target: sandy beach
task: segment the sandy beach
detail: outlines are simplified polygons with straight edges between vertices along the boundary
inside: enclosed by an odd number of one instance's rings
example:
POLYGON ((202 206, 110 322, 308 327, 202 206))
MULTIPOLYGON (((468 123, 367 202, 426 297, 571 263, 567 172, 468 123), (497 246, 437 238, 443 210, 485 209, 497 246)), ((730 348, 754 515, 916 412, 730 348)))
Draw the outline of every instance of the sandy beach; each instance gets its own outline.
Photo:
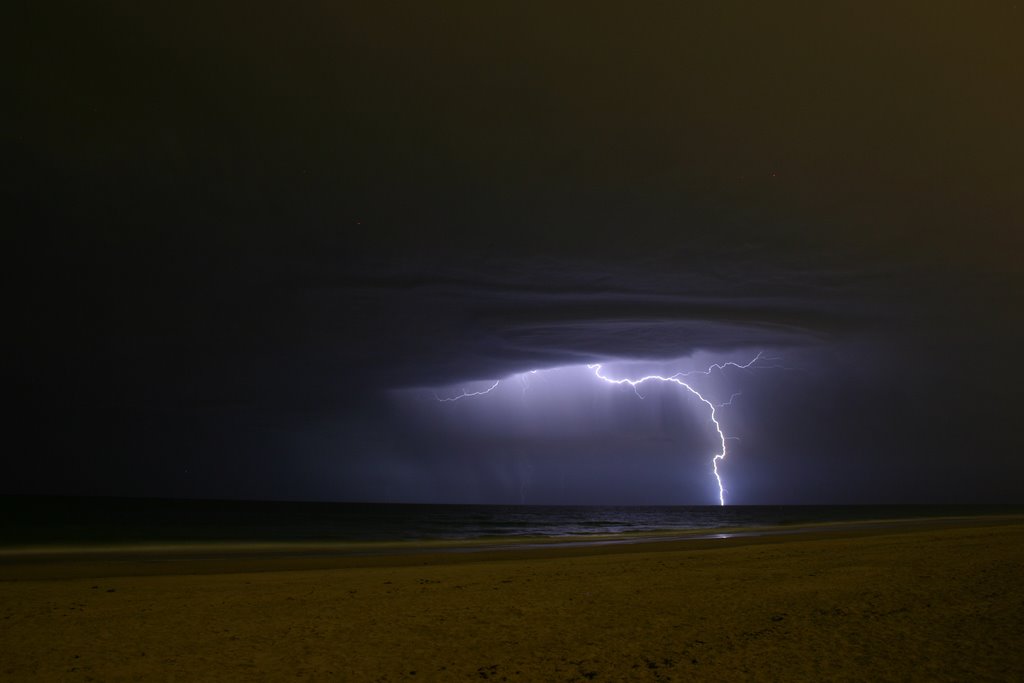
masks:
POLYGON ((1019 518, 824 528, 797 534, 580 547, 332 556, 314 553, 150 553, 3 556, 0 562, 0 679, 9 681, 256 680, 410 681, 415 680, 577 681, 596 680, 735 680, 1010 681, 1024 677, 1024 521, 1019 518))

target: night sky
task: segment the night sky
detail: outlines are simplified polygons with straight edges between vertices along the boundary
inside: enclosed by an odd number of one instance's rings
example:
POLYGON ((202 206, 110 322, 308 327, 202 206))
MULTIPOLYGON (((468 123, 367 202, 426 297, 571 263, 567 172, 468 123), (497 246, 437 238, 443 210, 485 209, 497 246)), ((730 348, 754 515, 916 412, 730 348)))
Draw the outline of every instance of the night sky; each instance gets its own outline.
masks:
POLYGON ((765 355, 761 369, 727 369, 693 381, 718 403, 743 392, 718 415, 733 440, 723 471, 731 503, 1024 502, 1021 428, 1024 328, 1024 6, 1011 3, 552 3, 214 2, 23 3, 9 11, 4 120, 4 454, 0 493, 482 503, 716 504, 709 454, 714 450, 705 409, 672 386, 612 387, 587 376, 587 362, 624 374, 651 368, 670 373, 765 355), (434 399, 484 389, 501 379, 492 394, 443 404, 434 399))

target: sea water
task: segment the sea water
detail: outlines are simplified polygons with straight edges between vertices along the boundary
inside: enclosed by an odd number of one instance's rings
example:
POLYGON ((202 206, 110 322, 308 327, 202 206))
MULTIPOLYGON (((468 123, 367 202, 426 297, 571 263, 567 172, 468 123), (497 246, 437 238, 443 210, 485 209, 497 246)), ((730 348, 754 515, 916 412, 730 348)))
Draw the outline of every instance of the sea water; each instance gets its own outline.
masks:
POLYGON ((875 520, 1024 513, 1024 505, 1002 505, 680 506, 548 506, 383 504, 316 502, 276 502, 33 496, 0 496, 0 544, 8 546, 48 544, 219 541, 258 542, 389 542, 407 540, 459 540, 526 537, 561 537, 582 539, 599 535, 623 535, 662 532, 725 529, 752 529, 757 527, 875 520))

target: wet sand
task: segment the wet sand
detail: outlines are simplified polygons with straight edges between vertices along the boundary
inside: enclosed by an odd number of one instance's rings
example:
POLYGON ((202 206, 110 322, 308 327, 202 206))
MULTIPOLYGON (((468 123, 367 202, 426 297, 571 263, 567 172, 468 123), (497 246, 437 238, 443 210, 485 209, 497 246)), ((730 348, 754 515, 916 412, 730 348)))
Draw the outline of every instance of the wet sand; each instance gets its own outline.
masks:
POLYGON ((897 680, 1024 681, 1024 518, 977 518, 869 525, 836 525, 780 535, 584 546, 496 549, 482 546, 391 549, 383 553, 323 547, 223 547, 87 550, 51 554, 0 552, 0 680, 333 680, 337 681, 462 680, 897 680))

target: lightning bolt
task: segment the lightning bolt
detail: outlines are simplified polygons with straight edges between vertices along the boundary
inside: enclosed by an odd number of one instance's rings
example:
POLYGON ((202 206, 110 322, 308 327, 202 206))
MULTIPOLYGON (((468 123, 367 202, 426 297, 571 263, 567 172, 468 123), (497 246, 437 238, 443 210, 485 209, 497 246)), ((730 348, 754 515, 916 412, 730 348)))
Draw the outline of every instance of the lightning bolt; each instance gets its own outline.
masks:
POLYGON ((435 393, 434 395, 436 400, 440 402, 453 402, 464 398, 481 396, 489 393, 499 386, 501 380, 495 380, 491 386, 483 391, 467 392, 464 388, 461 393, 452 397, 440 397, 435 393))
POLYGON ((712 458, 712 468, 718 487, 720 505, 725 506, 725 488, 718 467, 719 462, 725 460, 727 456, 727 442, 729 438, 725 434, 717 417, 716 406, 688 383, 678 378, 690 374, 710 374, 712 370, 730 366, 745 369, 750 368, 760 357, 760 353, 753 360, 746 364, 742 365, 734 363, 714 364, 705 371, 692 371, 688 373, 677 373, 671 376, 649 375, 635 379, 626 378, 620 379, 614 379, 602 374, 602 364, 591 364, 586 366, 594 372, 595 377, 609 384, 622 385, 629 385, 639 397, 637 386, 649 381, 657 381, 676 384, 690 393, 706 405, 710 412, 710 419, 718 436, 720 444, 720 452, 715 453, 712 458))
POLYGON ((725 407, 730 407, 736 398, 742 395, 742 392, 734 392, 727 401, 719 404, 718 403, 716 407, 720 408, 725 407))
MULTIPOLYGON (((728 362, 712 364, 703 370, 681 371, 669 376, 655 375, 648 375, 637 378, 612 378, 602 373, 603 364, 597 363, 587 365, 597 379, 612 385, 628 385, 640 399, 644 398, 637 389, 642 384, 655 381, 674 384, 682 388, 695 397, 707 407, 709 416, 719 440, 719 452, 714 453, 711 460, 713 474, 718 488, 718 496, 720 505, 724 506, 726 489, 719 468, 719 463, 725 460, 728 454, 727 441, 740 439, 738 437, 726 435, 718 418, 717 408, 730 406, 732 402, 741 392, 733 393, 727 401, 717 405, 709 400, 689 383, 680 378, 695 375, 709 376, 714 370, 723 371, 728 367, 745 370, 755 368, 777 368, 790 369, 780 365, 756 365, 761 361, 776 361, 781 359, 775 358, 767 358, 760 351, 751 360, 745 363, 728 362)), ((436 400, 440 402, 454 402, 464 398, 481 396, 490 393, 499 386, 501 380, 495 380, 490 387, 481 391, 467 392, 464 388, 460 394, 450 397, 440 397, 435 393, 436 400)), ((538 370, 531 370, 530 374, 536 374, 538 370)))
MULTIPOLYGON (((678 372, 671 376, 673 378, 690 376, 698 374, 708 376, 715 370, 721 371, 728 367, 740 369, 749 369, 763 359, 768 360, 779 360, 775 358, 766 359, 762 352, 758 352, 753 359, 744 364, 740 364, 735 362, 715 363, 711 364, 706 370, 694 370, 678 372)), ((783 367, 781 366, 770 366, 773 367, 783 367)))

